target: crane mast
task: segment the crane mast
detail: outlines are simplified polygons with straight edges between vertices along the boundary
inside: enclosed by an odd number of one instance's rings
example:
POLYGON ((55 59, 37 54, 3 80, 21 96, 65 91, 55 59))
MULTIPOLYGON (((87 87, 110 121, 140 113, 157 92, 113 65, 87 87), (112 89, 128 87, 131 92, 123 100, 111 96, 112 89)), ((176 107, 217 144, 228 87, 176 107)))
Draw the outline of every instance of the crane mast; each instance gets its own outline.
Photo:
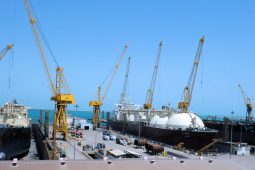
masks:
POLYGON ((89 106, 92 107, 93 107, 93 115, 92 119, 93 129, 96 129, 96 127, 100 127, 100 109, 103 104, 104 98, 105 98, 107 94, 111 84, 117 72, 123 58, 127 48, 129 47, 126 45, 125 45, 120 57, 116 65, 115 66, 114 70, 107 85, 105 90, 103 94, 103 96, 101 96, 101 86, 98 87, 98 100, 92 100, 89 102, 89 106))
POLYGON ((144 109, 150 109, 152 107, 152 103, 153 99, 154 91, 157 75, 159 63, 161 52, 162 46, 162 42, 161 40, 159 44, 158 51, 156 61, 154 68, 154 70, 152 78, 150 85, 150 87, 147 92, 146 101, 146 103, 144 105, 144 109))
POLYGON ((246 119, 247 121, 251 121, 253 118, 253 104, 251 100, 246 94, 244 90, 242 88, 240 84, 237 86, 239 87, 243 97, 247 110, 246 115, 246 119))
POLYGON ((11 48, 15 45, 13 44, 9 44, 1 51, 0 56, 0 62, 6 54, 10 49, 13 49, 11 48))
POLYGON ((131 57, 129 57, 128 60, 126 71, 124 83, 122 91, 120 98, 120 103, 124 103, 126 99, 127 84, 128 82, 129 71, 130 65, 131 57))
POLYGON ((181 100, 178 104, 178 108, 181 109, 182 112, 188 112, 188 111, 192 97, 192 94, 196 77, 198 67, 203 46, 204 42, 204 35, 199 41, 199 43, 195 58, 193 65, 192 71, 190 76, 188 82, 187 86, 184 89, 183 94, 181 100))
POLYGON ((29 0, 25 0, 25 5, 26 9, 29 19, 33 34, 34 34, 35 39, 43 66, 44 70, 46 74, 50 90, 52 95, 51 100, 55 101, 55 112, 54 116, 53 133, 53 144, 52 159, 55 159, 56 155, 56 133, 59 132, 63 133, 65 141, 68 137, 67 116, 68 115, 67 108, 67 104, 73 104, 75 103, 74 96, 71 94, 65 79, 63 72, 63 68, 59 66, 57 66, 56 73, 56 83, 54 83, 51 75, 47 60, 46 52, 45 52, 42 41, 39 28, 36 20, 33 16, 32 10, 30 5, 29 0), (62 93, 61 89, 66 89, 64 90, 68 93, 62 93))

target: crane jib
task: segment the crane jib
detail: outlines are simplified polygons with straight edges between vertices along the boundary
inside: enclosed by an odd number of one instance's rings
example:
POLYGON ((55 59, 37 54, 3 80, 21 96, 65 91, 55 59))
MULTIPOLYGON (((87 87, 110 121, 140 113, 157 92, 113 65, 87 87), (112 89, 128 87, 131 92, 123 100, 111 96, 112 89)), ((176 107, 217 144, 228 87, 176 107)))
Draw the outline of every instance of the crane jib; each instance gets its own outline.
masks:
POLYGON ((196 54, 194 61, 194 62, 190 76, 186 87, 184 88, 181 100, 178 104, 178 108, 182 110, 183 111, 187 112, 189 108, 192 97, 193 90, 195 82, 197 71, 199 63, 200 58, 202 51, 204 40, 204 35, 199 41, 199 43, 196 54))

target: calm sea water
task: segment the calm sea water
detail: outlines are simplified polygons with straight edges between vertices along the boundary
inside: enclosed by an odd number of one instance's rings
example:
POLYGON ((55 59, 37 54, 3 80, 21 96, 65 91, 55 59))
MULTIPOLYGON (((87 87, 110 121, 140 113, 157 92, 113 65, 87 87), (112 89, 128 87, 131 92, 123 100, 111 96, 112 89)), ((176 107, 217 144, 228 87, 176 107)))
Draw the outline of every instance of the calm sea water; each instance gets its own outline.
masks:
MULTIPOLYGON (((88 119, 91 119, 93 114, 92 111, 68 111, 69 116, 76 117, 84 118, 85 119, 89 122, 92 122, 88 119)), ((30 109, 28 110, 29 116, 32 120, 33 123, 37 123, 40 117, 40 111, 43 109, 30 109)), ((223 120, 224 117, 231 117, 230 115, 224 116, 214 115, 207 115, 199 114, 198 116, 203 119, 207 119, 208 117, 209 116, 215 116, 215 119, 218 120, 223 120)), ((54 118, 54 112, 53 110, 49 110, 50 112, 50 122, 53 122, 54 118)), ((235 114, 234 119, 238 120, 243 119, 244 121, 245 117, 243 116, 236 116, 235 114)), ((105 111, 104 115, 104 119, 105 117, 105 120, 107 115, 105 111)), ((112 115, 112 111, 110 115, 111 117, 112 115)), ((102 113, 101 116, 102 118, 102 113)), ((43 118, 44 120, 44 115, 43 118)))
MULTIPOLYGON (((93 115, 92 111, 68 111, 68 115, 72 117, 78 117, 86 119, 89 123, 90 122, 92 121, 88 120, 92 118, 92 113, 93 115)), ((33 123, 37 123, 40 118, 40 111, 43 109, 29 109, 28 112, 29 116, 32 120, 33 123)), ((54 118, 54 110, 49 110, 50 112, 50 122, 53 122, 54 118)), ((101 118, 104 114, 104 118, 106 118, 107 114, 105 113, 103 114, 101 114, 101 118)), ((43 121, 44 119, 44 113, 43 115, 43 121)))

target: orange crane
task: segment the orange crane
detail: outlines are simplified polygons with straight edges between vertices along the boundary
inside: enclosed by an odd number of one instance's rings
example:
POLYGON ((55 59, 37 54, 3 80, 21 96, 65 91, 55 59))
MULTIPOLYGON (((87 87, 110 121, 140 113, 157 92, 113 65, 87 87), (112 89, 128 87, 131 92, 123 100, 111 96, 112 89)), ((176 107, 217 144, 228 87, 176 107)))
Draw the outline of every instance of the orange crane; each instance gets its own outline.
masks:
POLYGON ((131 57, 129 57, 128 60, 126 71, 124 83, 122 92, 120 98, 120 103, 124 103, 126 101, 126 97, 127 85, 128 81, 129 71, 130 65, 131 57))
POLYGON ((123 58, 126 50, 128 47, 129 46, 125 45, 120 57, 111 76, 109 81, 103 94, 103 96, 101 96, 101 84, 98 88, 98 99, 96 100, 92 100, 89 102, 89 106, 92 107, 93 107, 93 115, 92 119, 93 127, 94 131, 97 127, 100 127, 100 109, 103 104, 104 99, 106 96, 112 82, 115 76, 123 58))
POLYGON ((9 44, 1 51, 0 56, 0 62, 6 54, 10 49, 13 49, 11 48, 15 45, 13 44, 9 44))
POLYGON ((74 96, 71 94, 69 89, 65 78, 63 72, 63 68, 59 66, 57 66, 56 73, 56 83, 54 83, 51 75, 47 60, 46 52, 45 52, 41 38, 39 26, 37 25, 37 21, 33 16, 32 10, 30 5, 29 0, 25 0, 25 5, 26 9, 29 19, 31 25, 32 31, 34 34, 40 57, 41 58, 44 70, 46 73, 48 81, 52 96, 51 98, 55 103, 55 112, 54 116, 53 133, 53 144, 52 159, 55 159, 56 155, 56 135, 58 131, 64 135, 64 139, 67 140, 68 138, 67 115, 68 115, 67 107, 67 104, 75 104, 74 96), (66 93, 63 93, 62 90, 65 90, 66 93))
POLYGON ((149 89, 148 88, 146 99, 146 103, 144 105, 144 109, 151 109, 152 105, 154 91, 157 75, 159 63, 161 52, 162 46, 162 42, 161 40, 159 44, 158 51, 156 61, 154 68, 154 70, 152 78, 149 89))
POLYGON ((239 87, 243 97, 247 110, 246 115, 246 119, 247 121, 251 121, 253 118, 253 104, 251 100, 246 94, 242 88, 240 84, 237 86, 239 87))
POLYGON ((187 85, 184 89, 183 94, 181 100, 178 104, 178 108, 181 109, 182 112, 188 112, 190 104, 192 98, 192 94, 195 82, 195 80, 199 63, 202 50, 204 42, 204 35, 199 41, 199 43, 195 58, 193 65, 192 71, 187 85))

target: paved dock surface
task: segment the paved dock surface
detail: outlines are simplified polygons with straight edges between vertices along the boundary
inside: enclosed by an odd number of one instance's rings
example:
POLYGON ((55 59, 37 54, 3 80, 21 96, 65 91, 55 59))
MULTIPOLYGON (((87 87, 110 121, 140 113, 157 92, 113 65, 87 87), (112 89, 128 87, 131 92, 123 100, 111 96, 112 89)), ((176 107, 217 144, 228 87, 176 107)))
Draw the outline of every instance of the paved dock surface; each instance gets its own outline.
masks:
POLYGON ((0 162, 0 169, 7 170, 40 170, 64 170, 62 169, 69 170, 100 170, 104 169, 111 170, 144 170, 142 169, 151 170, 159 169, 164 170, 170 169, 179 170, 238 170, 254 170, 254 159, 243 163, 234 159, 230 160, 210 160, 212 161, 204 160, 194 160, 188 159, 183 161, 177 160, 157 160, 153 161, 149 160, 136 160, 132 159, 132 160, 123 159, 121 160, 100 160, 94 161, 96 160, 74 161, 61 161, 57 160, 53 161, 19 161, 15 162, 9 161, 4 161, 0 162))
MULTIPOLYGON (((107 140, 109 141, 103 140, 103 129, 98 129, 97 131, 91 130, 82 130, 83 136, 83 138, 76 138, 76 139, 69 134, 69 138, 68 142, 62 141, 64 140, 59 140, 57 141, 58 145, 58 147, 61 147, 64 151, 65 149, 67 159, 72 160, 84 160, 89 159, 86 153, 82 149, 83 146, 88 144, 94 147, 99 143, 104 143, 106 147, 105 150, 113 150, 111 149, 123 151, 126 150, 134 152, 140 155, 142 155, 141 159, 145 159, 164 160, 174 160, 172 159, 181 160, 188 159, 197 160, 201 160, 220 159, 229 160, 231 155, 227 154, 207 155, 199 156, 195 154, 192 154, 187 151, 187 152, 180 151, 168 146, 163 147, 165 152, 166 150, 167 155, 154 155, 148 154, 144 148, 139 148, 134 145, 133 144, 124 146, 116 143, 115 141, 107 140), (81 144, 79 147, 78 144, 79 141, 81 144), (74 151, 74 147, 75 145, 75 149, 74 151)), ((251 155, 252 156, 240 156, 232 155, 232 159, 243 160, 244 163, 246 161, 244 160, 254 159, 255 161, 255 157, 251 155)), ((115 132, 111 132, 116 136, 120 136, 126 138, 133 143, 135 139, 135 137, 129 136, 124 136, 115 132)), ((62 136, 58 136, 59 138, 62 136)))
MULTIPOLYGON (((58 134, 57 146, 66 152, 66 156, 63 160, 49 161, 38 161, 38 157, 35 142, 33 139, 31 142, 31 146, 29 154, 16 163, 12 161, 6 161, 0 162, 0 169, 4 169, 6 170, 14 168, 18 170, 37 169, 35 170, 45 169, 49 170, 54 169, 54 170, 61 169, 84 169, 85 166, 88 169, 110 169, 114 170, 116 169, 120 170, 130 169, 134 170, 139 169, 169 169, 171 166, 171 169, 196 170, 204 169, 209 170, 224 170, 228 169, 235 170, 254 170, 255 160, 255 156, 242 156, 232 155, 230 160, 230 154, 205 155, 201 156, 177 150, 165 145, 164 149, 168 154, 164 156, 162 155, 150 155, 142 148, 138 148, 132 144, 125 146, 118 144, 114 141, 107 141, 103 140, 103 131, 99 128, 98 131, 86 130, 82 130, 83 138, 73 138, 70 133, 68 142, 59 139, 62 137, 58 134), (128 150, 136 153, 142 155, 142 158, 136 159, 111 159, 107 158, 102 160, 90 160, 82 149, 82 146, 87 144, 94 146, 98 143, 104 143, 106 146, 106 150, 115 149, 122 151, 128 150), (81 146, 77 146, 78 142, 80 142, 81 146)), ((133 143, 135 137, 129 136, 121 136, 127 138, 133 143)), ((120 134, 113 132, 118 137, 120 134)))

